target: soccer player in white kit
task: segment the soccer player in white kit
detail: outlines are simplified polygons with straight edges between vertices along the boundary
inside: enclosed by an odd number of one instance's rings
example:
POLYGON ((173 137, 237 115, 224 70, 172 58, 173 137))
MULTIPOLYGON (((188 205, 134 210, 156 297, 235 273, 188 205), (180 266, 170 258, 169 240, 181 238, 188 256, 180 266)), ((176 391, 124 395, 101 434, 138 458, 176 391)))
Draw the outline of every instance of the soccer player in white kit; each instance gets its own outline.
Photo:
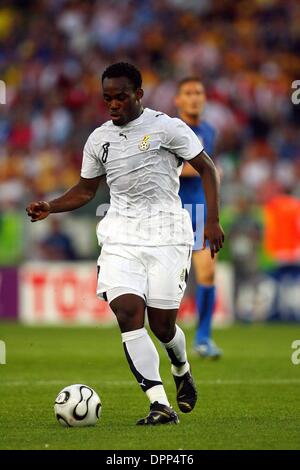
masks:
POLYGON ((138 421, 138 425, 154 425, 180 422, 178 416, 169 403, 159 372, 159 355, 144 325, 146 310, 150 327, 168 354, 177 392, 177 402, 180 410, 185 413, 191 412, 197 402, 197 394, 186 352, 185 334, 176 323, 177 312, 184 292, 191 261, 191 254, 194 238, 189 213, 183 209, 178 195, 180 174, 183 160, 187 160, 201 174, 207 202, 207 218, 204 230, 204 239, 209 241, 212 257, 222 246, 224 235, 219 223, 219 185, 215 166, 204 150, 198 138, 184 122, 160 112, 142 107, 141 100, 143 96, 141 73, 134 66, 126 63, 118 63, 107 67, 102 76, 103 97, 112 119, 93 131, 84 148, 80 181, 62 196, 50 201, 32 202, 26 209, 33 222, 44 219, 51 213, 73 210, 89 202, 95 195, 101 181, 105 176, 110 189, 111 203, 107 214, 96 228, 101 251, 98 261, 98 278, 97 295, 108 302, 116 317, 120 328, 125 354, 132 372, 150 401, 150 413, 138 421))

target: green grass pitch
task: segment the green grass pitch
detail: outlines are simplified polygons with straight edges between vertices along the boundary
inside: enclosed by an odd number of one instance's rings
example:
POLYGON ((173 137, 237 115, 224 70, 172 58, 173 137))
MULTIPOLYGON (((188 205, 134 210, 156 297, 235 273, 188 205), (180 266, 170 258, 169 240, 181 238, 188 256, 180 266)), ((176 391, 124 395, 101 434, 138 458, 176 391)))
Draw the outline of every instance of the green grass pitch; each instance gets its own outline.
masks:
MULTIPOLYGON (((215 362, 199 359, 190 352, 190 358, 199 393, 199 400, 194 411, 188 415, 180 414, 180 425, 145 428, 137 428, 134 422, 148 412, 148 402, 133 377, 125 360, 117 328, 32 328, 11 324, 0 324, 0 338, 6 342, 7 352, 7 365, 0 365, 0 449, 7 449, 220 449, 300 449, 300 403, 299 399, 300 367, 291 363, 291 342, 300 338, 300 327, 295 325, 237 325, 227 329, 216 331, 215 338, 225 352, 224 358, 215 362), (95 388, 100 395, 103 404, 101 421, 93 428, 63 428, 56 422, 53 411, 53 402, 60 389, 72 383, 85 383, 95 388)), ((166 355, 158 343, 161 359, 161 372, 171 402, 176 409, 175 392, 166 355)), ((186 329, 188 345, 191 351, 193 329, 186 329)))

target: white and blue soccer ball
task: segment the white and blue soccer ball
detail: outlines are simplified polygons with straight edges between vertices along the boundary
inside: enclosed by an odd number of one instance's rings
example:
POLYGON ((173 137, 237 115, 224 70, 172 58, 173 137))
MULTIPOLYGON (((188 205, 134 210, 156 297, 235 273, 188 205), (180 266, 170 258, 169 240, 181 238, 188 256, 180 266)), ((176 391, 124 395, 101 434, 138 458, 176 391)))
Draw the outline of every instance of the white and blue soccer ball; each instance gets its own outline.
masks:
POLYGON ((54 408, 55 415, 58 421, 62 426, 73 427, 94 426, 100 417, 101 411, 101 400, 97 393, 89 386, 82 384, 76 384, 65 387, 63 390, 62 389, 56 398, 54 408))

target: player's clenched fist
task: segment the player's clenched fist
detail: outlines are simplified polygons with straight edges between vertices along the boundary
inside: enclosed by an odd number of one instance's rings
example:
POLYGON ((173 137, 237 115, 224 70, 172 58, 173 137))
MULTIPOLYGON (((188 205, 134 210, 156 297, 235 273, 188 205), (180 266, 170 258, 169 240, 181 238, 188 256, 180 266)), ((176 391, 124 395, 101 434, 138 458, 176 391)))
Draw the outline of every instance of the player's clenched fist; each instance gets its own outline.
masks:
POLYGON ((33 202, 28 205, 26 209, 27 212, 29 217, 31 217, 31 222, 33 222, 44 219, 50 214, 50 205, 48 202, 44 201, 39 201, 37 202, 33 202))

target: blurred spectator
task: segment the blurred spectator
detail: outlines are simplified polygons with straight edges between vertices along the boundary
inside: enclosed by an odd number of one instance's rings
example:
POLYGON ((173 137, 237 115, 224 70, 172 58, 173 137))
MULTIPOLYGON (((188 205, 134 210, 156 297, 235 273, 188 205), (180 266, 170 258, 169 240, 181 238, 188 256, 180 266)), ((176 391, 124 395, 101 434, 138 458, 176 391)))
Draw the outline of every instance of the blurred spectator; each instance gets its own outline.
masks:
POLYGON ((264 208, 265 218, 265 233, 264 242, 266 253, 282 264, 295 263, 299 263, 300 259, 300 200, 286 193, 282 193, 276 195, 268 201, 264 208))
POLYGON ((262 228, 253 209, 252 205, 249 198, 242 196, 238 202, 236 213, 232 224, 228 234, 228 238, 231 258, 233 266, 235 291, 234 296, 236 307, 238 302, 239 292, 245 282, 248 286, 256 282, 259 271, 259 257, 258 259, 259 248, 262 238, 262 228))
POLYGON ((55 216, 50 219, 50 231, 48 235, 41 241, 39 246, 40 250, 41 258, 45 260, 60 260, 73 261, 77 259, 77 255, 74 249, 72 241, 70 237, 62 230, 60 222, 55 216))

